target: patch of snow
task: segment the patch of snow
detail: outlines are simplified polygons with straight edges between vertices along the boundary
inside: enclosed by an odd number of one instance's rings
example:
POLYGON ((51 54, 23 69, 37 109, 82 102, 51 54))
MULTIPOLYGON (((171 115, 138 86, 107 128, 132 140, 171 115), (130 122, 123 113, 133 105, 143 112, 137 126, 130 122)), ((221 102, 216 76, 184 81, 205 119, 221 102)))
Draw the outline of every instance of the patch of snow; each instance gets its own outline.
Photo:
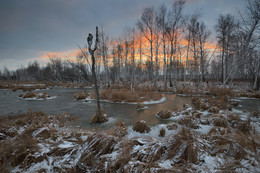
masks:
POLYGON ((76 145, 71 142, 65 141, 57 146, 60 148, 69 148, 74 146, 76 145))
POLYGON ((200 128, 198 129, 194 129, 194 131, 197 131, 201 133, 202 134, 206 134, 211 130, 213 126, 211 125, 204 125, 200 124, 200 128))
POLYGON ((166 97, 162 97, 160 100, 154 101, 146 101, 142 103, 145 104, 147 105, 150 104, 156 104, 161 103, 166 101, 166 97))
POLYGON ((158 163, 158 164, 161 168, 170 169, 172 168, 172 164, 175 164, 170 160, 163 160, 159 162, 158 163))

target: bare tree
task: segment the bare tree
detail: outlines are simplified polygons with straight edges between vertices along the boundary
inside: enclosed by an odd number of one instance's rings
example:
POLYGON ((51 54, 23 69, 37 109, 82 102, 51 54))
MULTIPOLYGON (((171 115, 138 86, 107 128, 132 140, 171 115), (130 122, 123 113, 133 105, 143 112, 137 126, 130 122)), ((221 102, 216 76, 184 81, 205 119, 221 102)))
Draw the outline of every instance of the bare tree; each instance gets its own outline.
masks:
POLYGON ((172 73, 174 73, 174 83, 176 90, 177 88, 176 73, 176 69, 175 64, 176 66, 175 58, 176 58, 174 54, 176 53, 177 42, 179 34, 178 31, 183 25, 184 23, 183 10, 185 2, 184 0, 179 0, 174 2, 170 11, 169 10, 168 20, 167 25, 168 23, 167 30, 166 28, 168 38, 170 42, 171 49, 170 54, 170 86, 172 86, 172 73))
MULTIPOLYGON (((93 36, 90 32, 87 39, 88 45, 88 49, 91 56, 92 62, 92 74, 94 82, 95 88, 96 98, 97 106, 96 115, 94 115, 95 119, 93 122, 92 120, 91 123, 100 123, 104 122, 103 117, 101 110, 100 102, 99 91, 97 80, 95 66, 95 58, 94 54, 97 49, 99 41, 99 38, 98 27, 96 27, 96 38, 93 50, 92 48, 93 36)), ((93 118, 91 119, 93 120, 93 118)))
POLYGON ((150 63, 151 63, 149 67, 150 69, 148 70, 150 75, 149 75, 152 81, 153 81, 153 50, 154 34, 155 16, 155 12, 154 7, 148 7, 144 8, 142 13, 141 18, 142 19, 138 20, 137 25, 139 29, 143 34, 146 39, 147 39, 150 44, 150 63))
POLYGON ((222 79, 223 83, 225 82, 227 73, 228 65, 229 54, 230 50, 230 46, 232 42, 231 38, 233 34, 235 25, 234 17, 232 15, 228 14, 226 15, 220 15, 218 19, 218 22, 216 26, 217 37, 219 45, 221 49, 221 54, 222 70, 222 79))
POLYGON ((164 3, 159 7, 158 18, 157 16, 157 21, 160 31, 160 33, 162 36, 163 50, 163 69, 164 83, 164 87, 166 90, 167 86, 167 74, 166 67, 167 63, 166 50, 166 29, 167 23, 166 19, 168 18, 166 18, 167 12, 167 8, 165 4, 164 3))

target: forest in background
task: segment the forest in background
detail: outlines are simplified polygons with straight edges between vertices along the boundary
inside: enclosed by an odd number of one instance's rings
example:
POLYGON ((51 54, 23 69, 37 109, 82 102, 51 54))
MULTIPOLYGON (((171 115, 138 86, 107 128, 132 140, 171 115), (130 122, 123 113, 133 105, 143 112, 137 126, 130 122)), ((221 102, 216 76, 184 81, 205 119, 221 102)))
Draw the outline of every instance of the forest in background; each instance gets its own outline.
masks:
MULTIPOLYGON (((198 86, 203 82, 217 81, 222 83, 223 85, 230 84, 235 80, 244 81, 249 81, 255 90, 259 90, 260 76, 260 48, 259 50, 260 32, 259 22, 260 16, 260 3, 256 0, 250 0, 241 12, 239 16, 234 16, 230 14, 221 14, 216 22, 214 29, 210 31, 205 23, 201 19, 202 14, 196 13, 189 16, 184 13, 185 4, 185 0, 178 0, 173 3, 171 7, 168 7, 164 4, 158 7, 145 7, 137 21, 135 26, 128 26, 123 29, 123 33, 118 39, 110 39, 106 32, 101 29, 99 44, 96 54, 96 71, 99 82, 108 86, 112 84, 122 84, 132 86, 146 81, 157 87, 159 83, 165 88, 172 87, 178 90, 177 83, 182 82, 185 84, 191 81, 196 83, 198 86), (212 39, 216 40, 216 44, 211 41, 212 39)), ((12 72, 6 68, 0 71, 0 80, 7 81, 13 80, 20 81, 45 81, 65 83, 67 82, 93 84, 91 73, 90 56, 85 45, 81 48, 79 45, 80 53, 75 57, 65 60, 60 57, 50 57, 49 61, 46 66, 41 67, 37 61, 29 63, 27 67, 22 67, 12 72)))

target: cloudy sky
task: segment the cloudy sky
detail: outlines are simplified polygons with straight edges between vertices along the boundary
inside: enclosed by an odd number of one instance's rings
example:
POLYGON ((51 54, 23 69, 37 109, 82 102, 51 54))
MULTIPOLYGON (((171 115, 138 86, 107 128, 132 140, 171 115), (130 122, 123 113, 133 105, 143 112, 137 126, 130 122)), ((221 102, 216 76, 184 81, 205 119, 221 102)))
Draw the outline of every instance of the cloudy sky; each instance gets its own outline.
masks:
MULTIPOLYGON (((151 6, 158 7, 163 1, 169 8, 174 0, 0 0, 0 69, 6 67, 13 70, 22 66, 26 67, 29 62, 37 60, 44 64, 44 58, 48 55, 71 56, 75 53, 75 49, 78 49, 78 44, 84 46, 86 39, 85 39, 89 32, 94 32, 95 26, 103 26, 104 30, 110 37, 115 38, 121 35, 125 26, 134 26, 141 13, 142 9, 147 6, 151 6)), ((187 0, 185 11, 186 14, 191 14, 195 12, 200 12, 203 14, 201 20, 203 20, 209 28, 213 29, 217 18, 220 13, 229 13, 237 15, 239 10, 242 10, 247 0, 187 0)))

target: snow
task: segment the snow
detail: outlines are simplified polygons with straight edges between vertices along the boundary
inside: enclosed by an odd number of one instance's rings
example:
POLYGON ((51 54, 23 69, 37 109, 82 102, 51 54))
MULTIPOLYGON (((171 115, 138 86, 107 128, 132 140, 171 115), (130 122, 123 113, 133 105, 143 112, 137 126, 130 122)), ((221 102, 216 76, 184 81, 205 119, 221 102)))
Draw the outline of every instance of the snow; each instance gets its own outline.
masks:
POLYGON ((166 97, 162 97, 160 100, 154 101, 146 101, 142 103, 146 105, 152 104, 155 104, 162 103, 166 101, 166 97))
MULTIPOLYGON (((159 100, 152 101, 154 100, 149 101, 145 101, 142 103, 146 105, 153 104, 157 104, 162 103, 166 101, 166 97, 163 97, 159 100)), ((124 102, 126 101, 120 102, 114 102, 107 100, 99 100, 102 102, 112 103, 123 104, 138 104, 138 102, 124 102)), ((85 100, 88 101, 92 101, 96 99, 93 99, 89 97, 88 96, 85 100)))
MULTIPOLYGON (((50 96, 52 97, 42 98, 35 98, 37 97, 29 98, 21 98, 28 101, 38 100, 37 101, 47 100, 51 100, 57 98, 56 96, 50 96)), ((21 99, 20 96, 19 99, 21 99)))
POLYGON ((170 160, 163 160, 159 162, 158 163, 158 164, 161 168, 170 169, 172 168, 172 164, 175 164, 170 160))

